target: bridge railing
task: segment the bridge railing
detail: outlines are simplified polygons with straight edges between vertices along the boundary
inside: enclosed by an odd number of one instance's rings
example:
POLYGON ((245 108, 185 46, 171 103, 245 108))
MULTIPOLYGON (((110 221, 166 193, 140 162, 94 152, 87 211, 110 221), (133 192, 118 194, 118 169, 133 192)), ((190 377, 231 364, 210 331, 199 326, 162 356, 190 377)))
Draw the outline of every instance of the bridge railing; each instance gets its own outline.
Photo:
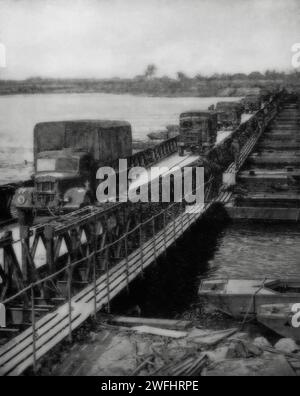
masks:
MULTIPOLYGON (((127 158, 128 165, 128 169, 131 169, 133 167, 143 167, 147 168, 151 166, 174 153, 177 151, 177 147, 178 139, 177 137, 173 137, 151 148, 138 152, 127 158)), ((110 164, 111 168, 118 169, 119 167, 119 161, 117 160, 110 164)))
POLYGON ((222 180, 223 172, 236 160, 232 142, 237 141, 241 152, 249 140, 250 139, 259 138, 262 133, 266 130, 278 112, 279 107, 283 97, 280 94, 275 96, 271 102, 266 104, 263 108, 256 113, 246 122, 242 124, 228 137, 220 144, 216 145, 207 155, 203 162, 207 174, 212 174, 219 184, 222 180))

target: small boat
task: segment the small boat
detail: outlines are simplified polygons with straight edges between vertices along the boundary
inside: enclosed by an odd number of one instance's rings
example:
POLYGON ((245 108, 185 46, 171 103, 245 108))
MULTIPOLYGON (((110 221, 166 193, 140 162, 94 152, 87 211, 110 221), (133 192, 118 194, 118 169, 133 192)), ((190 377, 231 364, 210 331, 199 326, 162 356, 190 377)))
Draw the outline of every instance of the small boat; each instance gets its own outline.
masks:
POLYGON ((286 280, 274 280, 270 279, 260 280, 245 280, 213 279, 202 281, 200 286, 198 296, 211 306, 220 311, 232 317, 240 319, 246 316, 250 318, 256 316, 258 308, 263 305, 288 303, 293 304, 300 303, 300 279, 286 280))
POLYGON ((300 342, 300 304, 273 304, 269 305, 264 305, 258 308, 257 318, 258 322, 275 332, 279 335, 285 338, 290 338, 296 341, 296 342, 300 342))

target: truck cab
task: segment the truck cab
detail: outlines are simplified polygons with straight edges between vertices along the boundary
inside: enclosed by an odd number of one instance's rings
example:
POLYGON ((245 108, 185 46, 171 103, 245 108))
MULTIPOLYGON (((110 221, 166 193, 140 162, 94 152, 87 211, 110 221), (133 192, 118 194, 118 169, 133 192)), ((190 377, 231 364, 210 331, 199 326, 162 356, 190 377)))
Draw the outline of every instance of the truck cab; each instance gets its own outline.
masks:
POLYGON ((85 204, 92 203, 94 194, 93 189, 93 184, 91 178, 92 170, 95 165, 89 153, 81 151, 66 150, 58 151, 42 152, 38 154, 34 178, 35 192, 33 197, 34 201, 34 206, 41 209, 45 207, 50 209, 62 207, 71 210, 85 204))
POLYGON ((90 121, 78 121, 43 123, 36 125, 34 133, 34 173, 33 178, 34 186, 29 188, 21 188, 17 190, 12 203, 13 207, 12 214, 18 211, 32 211, 40 215, 59 214, 72 211, 94 203, 96 199, 97 180, 96 175, 98 169, 103 166, 108 166, 119 159, 125 159, 132 155, 132 135, 130 123, 120 121, 102 121, 92 120, 90 121))
POLYGON ((248 95, 242 100, 242 104, 243 104, 245 108, 245 112, 249 114, 249 113, 251 114, 260 110, 262 106, 262 99, 260 95, 248 95))
POLYGON ((218 119, 218 130, 234 130, 241 122, 242 112, 243 114, 244 109, 241 103, 237 102, 218 102, 216 106, 216 110, 218 119))
POLYGON ((210 111, 191 111, 180 114, 180 132, 178 144, 179 150, 179 155, 183 157, 185 150, 193 152, 197 151, 200 155, 205 153, 205 152, 213 147, 216 142, 217 138, 217 113, 210 111))

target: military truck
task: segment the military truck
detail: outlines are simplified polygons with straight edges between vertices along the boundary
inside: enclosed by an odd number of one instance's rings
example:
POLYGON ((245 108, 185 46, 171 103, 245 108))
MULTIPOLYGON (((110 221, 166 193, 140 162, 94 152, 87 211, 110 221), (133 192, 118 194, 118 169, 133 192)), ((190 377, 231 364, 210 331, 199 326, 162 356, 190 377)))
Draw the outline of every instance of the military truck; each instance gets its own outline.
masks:
POLYGON ((179 155, 183 156, 186 150, 193 152, 198 152, 200 155, 204 153, 215 145, 217 138, 217 113, 210 111, 191 111, 180 114, 180 133, 178 143, 178 147, 179 155))
POLYGON ((253 113, 260 110, 262 106, 262 97, 259 95, 248 95, 241 101, 242 105, 245 107, 245 112, 248 113, 253 113))
POLYGON ((220 130, 225 129, 229 129, 233 130, 234 129, 241 123, 241 119, 244 108, 242 104, 238 102, 218 102, 216 106, 216 109, 218 121, 218 129, 220 130))
POLYGON ((94 120, 92 121, 74 121, 41 123, 37 124, 34 130, 34 173, 33 177, 34 187, 30 188, 21 188, 17 190, 13 200, 13 208, 12 213, 15 217, 17 209, 23 211, 32 210, 38 213, 62 213, 75 210, 95 202, 97 185, 96 174, 99 167, 109 165, 120 158, 124 159, 132 155, 132 133, 130 124, 122 121, 104 121, 94 120))

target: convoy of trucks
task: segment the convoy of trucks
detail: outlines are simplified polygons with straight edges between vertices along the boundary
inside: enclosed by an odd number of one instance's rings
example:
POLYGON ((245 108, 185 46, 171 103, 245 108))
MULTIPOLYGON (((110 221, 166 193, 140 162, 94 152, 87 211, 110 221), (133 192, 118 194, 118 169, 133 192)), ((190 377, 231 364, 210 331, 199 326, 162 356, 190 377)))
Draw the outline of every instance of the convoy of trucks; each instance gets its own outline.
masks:
POLYGON ((216 106, 210 106, 208 111, 193 111, 180 114, 178 145, 178 152, 182 157, 186 151, 197 152, 201 155, 214 146, 216 142, 218 131, 233 131, 240 125, 243 113, 253 113, 260 110, 264 103, 268 102, 272 96, 271 92, 262 89, 261 95, 248 95, 240 101, 226 102, 224 101, 218 102, 216 106))
MULTIPOLYGON (((132 155, 132 134, 131 125, 124 121, 107 121, 90 120, 86 121, 68 121, 41 123, 37 124, 34 130, 34 174, 31 181, 16 189, 13 200, 10 196, 7 200, 11 201, 11 216, 16 217, 22 212, 31 211, 35 213, 58 214, 78 209, 84 206, 93 204, 96 200, 97 181, 96 176, 97 170, 102 166, 107 166, 120 158, 125 159, 132 155)), ((185 151, 197 152, 202 156, 215 145, 219 129, 233 130, 240 124, 242 112, 254 112, 260 109, 263 103, 271 99, 270 92, 262 92, 262 95, 249 95, 239 102, 220 102, 207 111, 190 111, 182 113, 179 120, 178 151, 180 156, 184 155, 185 151)))

